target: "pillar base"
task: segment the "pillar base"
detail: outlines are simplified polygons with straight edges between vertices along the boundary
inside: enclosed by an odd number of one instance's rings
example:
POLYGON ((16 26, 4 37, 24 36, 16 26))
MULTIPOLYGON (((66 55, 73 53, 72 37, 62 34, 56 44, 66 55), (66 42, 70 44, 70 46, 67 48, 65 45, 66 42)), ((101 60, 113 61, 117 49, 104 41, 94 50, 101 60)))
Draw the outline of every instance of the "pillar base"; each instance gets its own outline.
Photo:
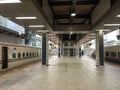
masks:
POLYGON ((44 66, 49 66, 49 64, 41 64, 44 66))
POLYGON ((49 66, 49 64, 46 64, 46 66, 49 66))
POLYGON ((99 66, 99 63, 97 63, 96 66, 99 66))

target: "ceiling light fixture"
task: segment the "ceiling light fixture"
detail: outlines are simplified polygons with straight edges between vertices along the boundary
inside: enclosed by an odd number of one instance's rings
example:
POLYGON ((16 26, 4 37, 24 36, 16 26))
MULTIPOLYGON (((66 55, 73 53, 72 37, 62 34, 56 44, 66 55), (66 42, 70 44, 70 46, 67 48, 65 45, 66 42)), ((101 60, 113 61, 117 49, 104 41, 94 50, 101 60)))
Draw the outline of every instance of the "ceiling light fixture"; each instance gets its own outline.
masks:
POLYGON ((72 30, 70 33, 73 34, 72 30))
POLYGON ((38 30, 35 32, 42 32, 40 33, 45 32, 49 32, 49 30, 38 30))
POLYGON ((89 36, 91 37, 86 37, 86 39, 96 38, 93 36, 89 36))
POLYGON ((98 31, 111 31, 108 29, 104 29, 102 30, 95 30, 98 31))
POLYGON ((97 34, 93 33, 89 35, 94 36, 97 34))
POLYGON ((120 26, 120 24, 104 24, 104 26, 120 26))
POLYGON ((54 39, 57 37, 50 37, 48 38, 54 39))
POLYGON ((120 17, 120 15, 115 16, 118 17, 120 17))
POLYGON ((72 30, 69 35, 72 35, 73 34, 72 30))
POLYGON ((29 25, 29 27, 45 27, 45 25, 29 25))
POLYGON ((1 4, 6 3, 21 3, 21 1, 19 0, 0 0, 0 4, 3 3, 1 4))
POLYGON ((53 34, 49 34, 49 36, 53 36, 53 34))
POLYGON ((71 13, 71 17, 72 15, 73 17, 76 16, 76 13, 71 13))
POLYGON ((37 17, 14 17, 17 19, 37 19, 37 17))

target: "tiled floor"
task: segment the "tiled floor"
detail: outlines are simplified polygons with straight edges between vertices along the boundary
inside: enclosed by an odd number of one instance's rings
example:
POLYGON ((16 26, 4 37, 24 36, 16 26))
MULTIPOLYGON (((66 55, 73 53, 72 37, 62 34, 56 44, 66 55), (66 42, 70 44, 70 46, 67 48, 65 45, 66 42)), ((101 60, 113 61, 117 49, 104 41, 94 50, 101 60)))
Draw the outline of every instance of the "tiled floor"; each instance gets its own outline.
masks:
POLYGON ((21 71, 7 76, 3 78, 0 78, 0 90, 120 90, 120 65, 116 65, 108 63, 104 66, 96 67, 95 62, 95 61, 89 58, 85 57, 81 58, 81 59, 77 57, 65 57, 57 58, 59 57, 54 57, 50 59, 50 66, 43 66, 39 63, 33 66, 25 68, 26 69, 22 70, 21 71))

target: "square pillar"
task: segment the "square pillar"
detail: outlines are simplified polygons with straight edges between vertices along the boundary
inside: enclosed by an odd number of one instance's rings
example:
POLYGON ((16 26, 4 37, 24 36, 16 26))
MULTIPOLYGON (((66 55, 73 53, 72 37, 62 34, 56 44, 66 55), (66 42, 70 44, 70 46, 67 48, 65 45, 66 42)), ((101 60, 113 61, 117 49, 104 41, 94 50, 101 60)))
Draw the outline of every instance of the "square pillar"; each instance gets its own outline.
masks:
POLYGON ((104 65, 104 40, 103 35, 104 37, 104 32, 101 30, 97 32, 96 39, 96 65, 104 65))
POLYGON ((97 32, 96 35, 96 53, 95 51, 96 55, 96 66, 100 65, 99 64, 99 36, 97 32))
POLYGON ((58 43, 58 57, 61 57, 61 45, 62 44, 58 43))
POLYGON ((43 33, 42 36, 42 65, 48 65, 48 34, 47 33, 43 33))

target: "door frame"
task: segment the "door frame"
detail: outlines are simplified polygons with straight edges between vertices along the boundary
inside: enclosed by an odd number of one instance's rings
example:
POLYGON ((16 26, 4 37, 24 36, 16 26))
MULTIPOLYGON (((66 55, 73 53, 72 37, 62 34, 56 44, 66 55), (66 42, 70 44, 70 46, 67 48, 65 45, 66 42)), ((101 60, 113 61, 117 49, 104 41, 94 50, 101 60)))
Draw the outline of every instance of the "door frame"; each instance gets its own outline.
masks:
POLYGON ((8 47, 2 47, 2 69, 4 69, 8 68, 8 47))

